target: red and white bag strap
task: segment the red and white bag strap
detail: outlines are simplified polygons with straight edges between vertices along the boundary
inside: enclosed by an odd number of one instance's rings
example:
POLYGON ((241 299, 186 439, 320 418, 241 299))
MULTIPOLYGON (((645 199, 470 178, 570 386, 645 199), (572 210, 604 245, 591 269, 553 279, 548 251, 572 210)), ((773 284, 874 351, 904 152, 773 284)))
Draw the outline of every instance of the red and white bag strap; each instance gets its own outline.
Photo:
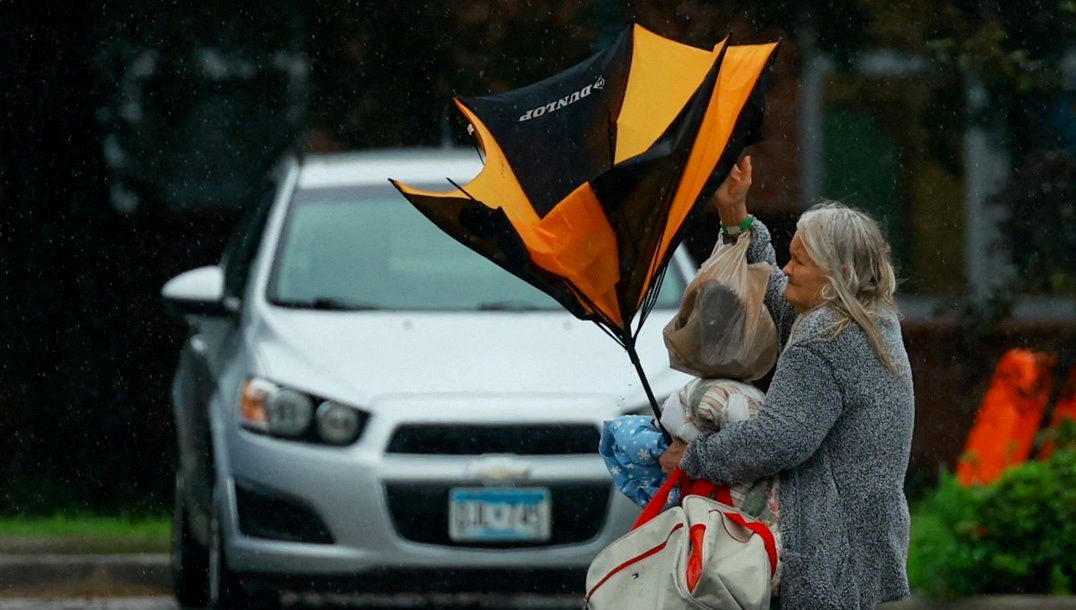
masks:
POLYGON ((679 485, 682 479, 687 479, 686 475, 677 467, 669 476, 643 509, 640 515, 632 527, 632 529, 637 529, 661 513, 665 508, 668 502, 669 497, 674 489, 679 485))
MULTIPOLYGON (((636 529, 663 512, 673 489, 679 487, 682 493, 681 498, 691 495, 698 495, 709 497, 729 506, 733 506, 733 500, 728 486, 722 486, 706 480, 695 480, 688 477, 680 468, 673 471, 644 508, 631 529, 636 529)), ((721 511, 724 516, 755 533, 762 539, 771 566, 771 576, 775 573, 777 565, 777 557, 776 542, 770 529, 760 521, 747 519, 738 513, 721 511)))

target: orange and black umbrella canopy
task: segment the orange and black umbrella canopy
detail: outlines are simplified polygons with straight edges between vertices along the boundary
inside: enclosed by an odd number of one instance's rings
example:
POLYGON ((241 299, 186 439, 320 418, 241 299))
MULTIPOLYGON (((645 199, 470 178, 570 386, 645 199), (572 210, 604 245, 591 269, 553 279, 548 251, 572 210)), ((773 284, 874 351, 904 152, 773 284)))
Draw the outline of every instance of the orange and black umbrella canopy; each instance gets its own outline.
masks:
POLYGON ((595 321, 628 350, 639 371, 634 339, 656 297, 662 274, 685 230, 729 172, 744 149, 757 135, 763 111, 763 96, 777 44, 730 45, 727 38, 709 51, 675 42, 636 25, 624 31, 613 45, 560 74, 523 88, 489 96, 456 98, 456 105, 472 126, 486 157, 483 170, 468 183, 446 192, 429 192, 392 181, 414 206, 449 235, 552 296, 577 317, 595 321))

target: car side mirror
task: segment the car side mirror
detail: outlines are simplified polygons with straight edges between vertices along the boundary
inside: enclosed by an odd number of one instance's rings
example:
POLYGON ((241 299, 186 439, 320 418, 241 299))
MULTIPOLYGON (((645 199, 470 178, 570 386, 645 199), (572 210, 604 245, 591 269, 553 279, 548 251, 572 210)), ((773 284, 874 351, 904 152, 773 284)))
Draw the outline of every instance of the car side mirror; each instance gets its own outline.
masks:
POLYGON ((163 287, 161 291, 166 307, 171 313, 181 316, 191 315, 210 316, 229 316, 238 312, 239 307, 238 298, 224 296, 224 271, 218 266, 206 266, 184 272, 168 281, 163 287))

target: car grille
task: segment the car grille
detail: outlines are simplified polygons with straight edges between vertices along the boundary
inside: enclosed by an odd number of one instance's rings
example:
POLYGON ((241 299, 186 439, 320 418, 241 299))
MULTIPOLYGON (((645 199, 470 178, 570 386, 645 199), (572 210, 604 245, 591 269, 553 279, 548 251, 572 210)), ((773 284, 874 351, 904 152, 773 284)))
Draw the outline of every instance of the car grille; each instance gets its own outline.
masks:
POLYGON ((584 542, 597 536, 606 519, 611 495, 611 486, 605 483, 568 483, 546 484, 536 482, 532 484, 550 488, 551 507, 551 538, 546 541, 531 542, 521 541, 495 542, 456 542, 449 538, 448 506, 450 489, 458 485, 419 483, 389 483, 385 486, 389 509, 396 530, 403 538, 416 542, 441 545, 489 548, 513 548, 558 545, 584 542))
POLYGON ((583 424, 503 425, 498 426, 482 425, 424 425, 404 425, 397 429, 387 448, 388 453, 459 455, 478 455, 492 453, 504 453, 528 455, 595 454, 601 436, 596 426, 583 424))

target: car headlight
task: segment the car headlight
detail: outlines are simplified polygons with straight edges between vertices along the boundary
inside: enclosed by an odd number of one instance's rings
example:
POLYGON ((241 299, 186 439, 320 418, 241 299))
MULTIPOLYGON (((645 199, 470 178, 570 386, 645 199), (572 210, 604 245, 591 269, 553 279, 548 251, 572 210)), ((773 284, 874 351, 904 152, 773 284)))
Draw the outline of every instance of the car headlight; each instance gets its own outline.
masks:
POLYGON ((244 384, 239 407, 239 422, 246 429, 283 439, 337 445, 345 445, 354 442, 361 433, 367 417, 365 413, 352 407, 320 398, 258 378, 252 378, 244 384))
POLYGON ((311 398, 299 392, 285 388, 280 388, 269 394, 266 403, 266 408, 268 420, 268 429, 271 434, 290 437, 297 437, 308 429, 312 418, 313 406, 311 398))
POLYGON ((361 420, 358 410, 330 401, 326 401, 319 405, 316 415, 318 435, 324 440, 332 444, 342 445, 352 443, 360 432, 361 420))

